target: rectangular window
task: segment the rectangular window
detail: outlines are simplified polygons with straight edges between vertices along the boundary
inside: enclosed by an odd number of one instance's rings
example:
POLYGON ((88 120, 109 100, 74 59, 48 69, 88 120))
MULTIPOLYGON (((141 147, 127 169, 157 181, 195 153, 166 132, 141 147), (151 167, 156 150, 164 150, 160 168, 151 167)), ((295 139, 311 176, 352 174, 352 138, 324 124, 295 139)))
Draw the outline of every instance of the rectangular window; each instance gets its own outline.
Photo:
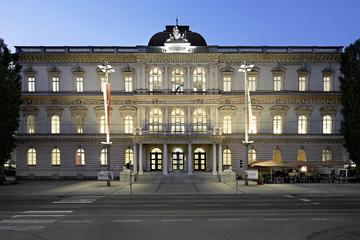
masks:
POLYGON ((223 89, 226 93, 227 92, 231 91, 231 77, 229 76, 224 76, 223 79, 223 89))
POLYGON ((274 86, 272 87, 274 87, 274 91, 281 91, 282 89, 282 77, 280 76, 274 76, 273 78, 273 82, 274 86))
POLYGON ((104 77, 103 75, 100 79, 100 90, 102 90, 103 86, 103 85, 106 81, 105 75, 104 77))
POLYGON ((35 77, 28 77, 28 92, 35 92, 35 77))
POLYGON ((52 77, 52 91, 55 92, 59 92, 59 77, 52 77))
POLYGON ((126 76, 125 79, 125 92, 132 92, 133 90, 133 86, 131 85, 133 85, 132 81, 133 83, 133 79, 132 76, 126 76))
POLYGON ((249 91, 256 91, 256 76, 249 76, 248 79, 248 85, 249 91))
POLYGON ((331 77, 329 76, 324 76, 323 79, 323 91, 326 92, 331 91, 331 77))
POLYGON ((301 91, 305 91, 306 89, 306 77, 304 76, 299 76, 298 81, 298 90, 301 91))
POLYGON ((76 77, 76 91, 79 92, 83 92, 83 89, 84 81, 83 77, 76 77))

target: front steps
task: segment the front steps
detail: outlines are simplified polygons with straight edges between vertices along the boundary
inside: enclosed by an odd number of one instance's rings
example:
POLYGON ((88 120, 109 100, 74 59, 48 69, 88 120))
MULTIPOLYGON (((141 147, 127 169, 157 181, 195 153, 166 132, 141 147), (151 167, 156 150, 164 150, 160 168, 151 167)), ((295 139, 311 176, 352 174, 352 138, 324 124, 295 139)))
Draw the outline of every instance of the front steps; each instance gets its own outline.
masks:
POLYGON ((136 183, 171 183, 169 184, 175 183, 173 184, 180 183, 209 183, 220 182, 220 179, 218 175, 214 175, 213 176, 211 172, 195 172, 194 171, 192 175, 190 175, 189 176, 187 172, 171 172, 167 175, 163 175, 162 173, 158 172, 144 172, 144 174, 142 175, 137 175, 136 178, 136 183))

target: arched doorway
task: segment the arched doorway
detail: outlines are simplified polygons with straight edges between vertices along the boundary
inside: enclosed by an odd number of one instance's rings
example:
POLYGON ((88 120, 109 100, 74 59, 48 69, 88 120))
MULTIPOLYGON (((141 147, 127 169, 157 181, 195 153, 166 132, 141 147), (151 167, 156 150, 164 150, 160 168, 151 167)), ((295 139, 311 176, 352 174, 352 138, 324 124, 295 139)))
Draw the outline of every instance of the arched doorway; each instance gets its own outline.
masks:
POLYGON ((194 151, 194 170, 197 171, 205 171, 206 169, 206 153, 204 149, 202 148, 196 148, 194 151))
POLYGON ((158 148, 153 148, 150 153, 150 170, 153 171, 160 171, 162 168, 162 151, 158 148))
POLYGON ((179 170, 181 171, 185 169, 185 166, 184 153, 183 149, 179 147, 175 147, 172 151, 172 170, 176 170, 175 171, 179 170))

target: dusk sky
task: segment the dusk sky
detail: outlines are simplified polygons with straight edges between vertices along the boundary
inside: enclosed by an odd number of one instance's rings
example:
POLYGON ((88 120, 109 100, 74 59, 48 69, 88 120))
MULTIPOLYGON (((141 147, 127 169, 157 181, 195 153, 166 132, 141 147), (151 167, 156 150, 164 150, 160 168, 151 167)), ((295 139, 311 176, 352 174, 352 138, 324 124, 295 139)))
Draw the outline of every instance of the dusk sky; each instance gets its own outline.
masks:
POLYGON ((249 1, 237 0, 208 1, 202 0, 185 0, 181 1, 167 0, 117 0, 102 1, 98 0, 64 0, 58 1, 32 0, 0 1, 0 38, 4 38, 9 47, 29 45, 92 45, 124 46, 147 45, 149 38, 155 33, 164 30, 164 26, 174 24, 177 15, 180 25, 190 25, 190 29, 203 35, 209 45, 347 45, 360 37, 360 18, 359 14, 360 0, 253 0, 249 1))

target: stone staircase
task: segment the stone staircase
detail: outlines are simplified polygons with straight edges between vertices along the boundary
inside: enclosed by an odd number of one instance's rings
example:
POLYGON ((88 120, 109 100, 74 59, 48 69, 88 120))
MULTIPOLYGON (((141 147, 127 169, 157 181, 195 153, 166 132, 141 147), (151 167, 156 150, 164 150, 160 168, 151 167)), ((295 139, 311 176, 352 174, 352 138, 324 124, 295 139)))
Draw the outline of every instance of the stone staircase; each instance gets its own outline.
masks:
POLYGON ((136 183, 167 183, 171 184, 182 183, 203 183, 220 182, 220 178, 216 175, 212 175, 212 173, 210 172, 195 172, 194 171, 192 175, 189 175, 185 172, 180 172, 182 173, 176 172, 171 172, 167 175, 166 176, 161 173, 151 172, 146 172, 142 175, 137 175, 136 178, 136 183))

